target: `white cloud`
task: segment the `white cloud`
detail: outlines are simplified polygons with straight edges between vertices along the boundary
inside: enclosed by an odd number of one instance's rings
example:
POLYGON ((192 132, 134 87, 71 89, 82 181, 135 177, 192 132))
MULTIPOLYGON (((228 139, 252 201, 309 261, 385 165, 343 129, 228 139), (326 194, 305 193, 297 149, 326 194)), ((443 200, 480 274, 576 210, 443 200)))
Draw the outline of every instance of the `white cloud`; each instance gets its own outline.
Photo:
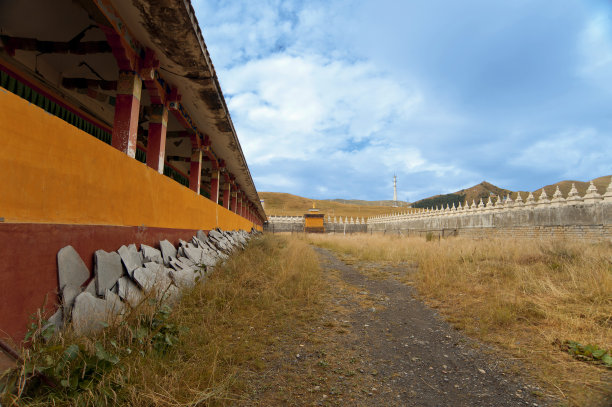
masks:
POLYGON ((594 81, 600 85, 612 90, 612 29, 609 15, 595 15, 587 24, 579 39, 579 49, 583 58, 580 70, 581 75, 594 81))
POLYGON ((557 173, 564 177, 574 179, 578 178, 589 179, 612 172, 612 166, 609 162, 609 154, 612 149, 612 137, 604 137, 592 128, 584 128, 565 131, 557 134, 551 135, 536 142, 526 148, 512 163, 518 166, 530 168, 536 168, 540 171, 549 171, 557 173))
POLYGON ((225 93, 248 160, 254 163, 266 163, 273 159, 304 159, 320 154, 329 154, 365 140, 372 143, 386 142, 377 133, 383 130, 390 120, 408 120, 421 103, 421 97, 418 92, 404 89, 366 62, 331 61, 319 55, 295 56, 276 54, 265 58, 250 61, 223 72, 225 93))

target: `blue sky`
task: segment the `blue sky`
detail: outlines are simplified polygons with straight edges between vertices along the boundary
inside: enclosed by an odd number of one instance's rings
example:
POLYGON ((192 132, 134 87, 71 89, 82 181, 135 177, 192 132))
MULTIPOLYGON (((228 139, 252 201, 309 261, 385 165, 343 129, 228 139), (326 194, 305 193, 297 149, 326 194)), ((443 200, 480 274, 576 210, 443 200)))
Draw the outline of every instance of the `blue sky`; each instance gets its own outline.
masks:
POLYGON ((564 179, 587 180, 612 173, 612 2, 600 0, 519 0, 499 2, 480 0, 276 1, 242 1, 192 0, 257 189, 261 191, 287 192, 312 198, 392 199, 392 174, 398 175, 398 198, 411 201, 472 186, 484 180, 511 190, 532 190, 564 179))

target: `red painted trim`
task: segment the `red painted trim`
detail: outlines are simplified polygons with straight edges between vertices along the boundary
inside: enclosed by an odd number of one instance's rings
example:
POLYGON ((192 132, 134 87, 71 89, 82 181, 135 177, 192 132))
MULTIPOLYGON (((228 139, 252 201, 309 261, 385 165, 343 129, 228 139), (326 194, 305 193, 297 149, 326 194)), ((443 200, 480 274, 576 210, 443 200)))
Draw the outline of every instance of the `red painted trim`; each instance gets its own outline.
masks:
POLYGON ((47 296, 47 316, 54 312, 58 301, 57 296, 58 281, 57 276, 57 253, 63 246, 72 245, 80 255, 89 269, 93 271, 93 255, 96 250, 116 251, 120 246, 133 243, 150 245, 158 248, 159 241, 166 239, 177 245, 179 239, 188 240, 196 234, 197 230, 162 228, 90 225, 0 223, 0 338, 10 337, 16 343, 23 339, 29 319, 44 302, 47 296))

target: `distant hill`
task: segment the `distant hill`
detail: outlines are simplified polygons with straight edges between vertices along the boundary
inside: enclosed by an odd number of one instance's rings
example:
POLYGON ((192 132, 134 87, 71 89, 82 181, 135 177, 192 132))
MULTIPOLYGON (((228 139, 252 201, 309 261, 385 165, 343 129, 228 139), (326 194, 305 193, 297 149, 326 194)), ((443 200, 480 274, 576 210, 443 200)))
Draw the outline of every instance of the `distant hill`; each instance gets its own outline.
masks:
POLYGON ((313 201, 322 214, 339 217, 362 217, 367 218, 372 216, 386 214, 392 211, 391 205, 377 205, 375 201, 371 203, 363 204, 355 202, 367 202, 369 201, 347 200, 315 200, 286 193, 270 192, 259 192, 259 197, 265 200, 264 207, 265 211, 268 216, 274 215, 281 216, 301 216, 306 213, 312 207, 313 201))
MULTIPOLYGON (((461 190, 453 193, 435 196, 414 202, 412 206, 416 208, 427 208, 445 205, 451 205, 454 203, 456 207, 461 201, 462 205, 466 201, 471 204, 474 200, 477 204, 482 197, 484 202, 491 196, 505 196, 509 194, 515 201, 519 192, 524 202, 530 192, 526 191, 512 191, 498 187, 483 180, 483 182, 470 188, 461 190)), ((571 188, 573 182, 580 195, 584 195, 590 183, 590 182, 566 180, 540 188, 532 192, 536 200, 540 195, 543 188, 550 199, 558 186, 564 197, 566 197, 571 188)), ((593 183, 597 188, 599 193, 603 195, 610 183, 610 175, 593 179, 593 183)))
POLYGON ((360 205, 371 206, 382 206, 393 207, 396 205, 399 207, 410 207, 410 202, 401 201, 385 200, 371 201, 351 199, 328 199, 324 201, 338 202, 337 203, 360 205))
MULTIPOLYGON (((565 181, 561 181, 557 183, 545 186, 537 190, 533 191, 534 196, 536 199, 540 196, 542 189, 544 189, 549 198, 554 194, 557 185, 565 198, 571 188, 572 183, 574 183, 580 195, 583 196, 589 186, 589 182, 567 180, 565 181)), ((598 193, 603 195, 610 183, 611 177, 612 176, 608 175, 593 179, 593 184, 597 187, 598 193)), ((521 194, 523 198, 525 198, 524 194, 521 194)), ((514 199, 516 194, 511 197, 514 199)), ((525 194, 529 194, 526 191, 525 194)))
MULTIPOLYGON (((334 216, 367 218, 372 216, 388 214, 394 211, 401 211, 401 208, 392 208, 393 201, 389 200, 373 201, 336 199, 314 200, 286 193, 270 192, 259 192, 260 197, 265 200, 265 210, 267 215, 290 216, 300 216, 307 212, 314 202, 323 214, 334 216)), ((515 200, 519 192, 525 202, 529 192, 525 191, 512 191, 498 187, 490 183, 484 181, 474 186, 448 194, 437 195, 417 201, 411 204, 414 208, 425 208, 450 205, 467 202, 471 204, 473 200, 478 202, 482 196, 484 202, 490 196, 505 196, 509 194, 515 200)), ((573 182, 581 196, 585 194, 590 182, 566 180, 543 187, 549 197, 553 195, 558 185, 564 197, 566 197, 573 182)), ((600 194, 604 194, 610 182, 611 175, 595 178, 593 182, 600 194)), ((532 192, 536 199, 541 195, 542 187, 532 192)), ((399 206, 408 206, 408 202, 398 201, 399 206)))
POLYGON ((445 205, 451 206, 455 203, 455 206, 466 201, 471 204, 473 200, 477 202, 482 198, 485 200, 490 196, 497 195, 506 195, 513 192, 512 191, 498 187, 485 181, 472 187, 455 192, 450 194, 438 195, 420 200, 413 203, 412 206, 416 208, 428 208, 445 205))

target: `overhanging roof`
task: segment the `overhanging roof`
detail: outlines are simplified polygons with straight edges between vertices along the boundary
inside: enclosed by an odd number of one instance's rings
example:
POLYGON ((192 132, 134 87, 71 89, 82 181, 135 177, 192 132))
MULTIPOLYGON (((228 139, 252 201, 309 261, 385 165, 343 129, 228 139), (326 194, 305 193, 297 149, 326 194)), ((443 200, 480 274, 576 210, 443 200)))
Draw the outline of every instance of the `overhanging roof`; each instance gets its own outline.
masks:
MULTIPOLYGON (((135 38, 142 46, 153 50, 160 63, 160 74, 177 88, 182 97, 181 104, 187 109, 199 130, 210 137, 215 154, 225 161, 227 170, 236 177, 236 181, 256 208, 262 219, 267 219, 262 206, 242 150, 212 62, 190 0, 160 0, 156 1, 136 0, 131 1, 111 0, 112 4, 135 38)), ((98 0, 99 4, 107 1, 98 0)))

